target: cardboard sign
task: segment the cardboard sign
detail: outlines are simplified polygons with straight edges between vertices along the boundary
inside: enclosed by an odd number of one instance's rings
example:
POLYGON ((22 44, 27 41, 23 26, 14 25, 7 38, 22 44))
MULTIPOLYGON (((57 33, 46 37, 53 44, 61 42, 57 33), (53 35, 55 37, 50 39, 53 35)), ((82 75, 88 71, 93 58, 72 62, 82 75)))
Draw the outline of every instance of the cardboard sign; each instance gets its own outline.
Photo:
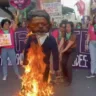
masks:
POLYGON ((0 47, 8 46, 12 45, 10 34, 0 34, 0 47))
POLYGON ((10 5, 17 9, 22 10, 23 10, 31 4, 31 0, 9 0, 10 5))
POLYGON ((47 11, 49 14, 54 16, 55 15, 53 14, 58 15, 62 14, 62 7, 60 2, 56 2, 52 3, 43 3, 43 9, 47 11))

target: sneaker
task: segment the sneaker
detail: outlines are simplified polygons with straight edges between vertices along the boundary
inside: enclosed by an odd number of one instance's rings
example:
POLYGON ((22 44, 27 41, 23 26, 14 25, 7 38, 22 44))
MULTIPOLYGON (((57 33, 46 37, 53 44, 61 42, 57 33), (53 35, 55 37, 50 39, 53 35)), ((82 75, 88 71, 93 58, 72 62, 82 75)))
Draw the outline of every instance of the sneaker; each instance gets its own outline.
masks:
POLYGON ((7 80, 7 76, 4 76, 2 80, 5 81, 7 80))
POLYGON ((91 75, 85 77, 89 79, 90 78, 95 78, 95 75, 91 74, 91 75))

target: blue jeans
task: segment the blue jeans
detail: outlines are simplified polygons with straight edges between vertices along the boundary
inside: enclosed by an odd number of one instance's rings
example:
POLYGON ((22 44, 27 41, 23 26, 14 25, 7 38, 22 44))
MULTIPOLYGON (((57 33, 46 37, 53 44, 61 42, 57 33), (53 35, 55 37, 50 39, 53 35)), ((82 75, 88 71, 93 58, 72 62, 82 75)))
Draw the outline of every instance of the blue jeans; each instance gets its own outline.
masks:
POLYGON ((91 61, 91 74, 95 74, 96 72, 96 41, 90 41, 89 46, 90 55, 91 61))
POLYGON ((2 48, 1 51, 2 64, 3 68, 3 75, 6 76, 7 76, 7 62, 8 64, 7 60, 8 56, 10 58, 11 62, 13 65, 14 70, 17 76, 18 75, 19 75, 18 67, 16 63, 16 54, 14 49, 12 48, 2 48))

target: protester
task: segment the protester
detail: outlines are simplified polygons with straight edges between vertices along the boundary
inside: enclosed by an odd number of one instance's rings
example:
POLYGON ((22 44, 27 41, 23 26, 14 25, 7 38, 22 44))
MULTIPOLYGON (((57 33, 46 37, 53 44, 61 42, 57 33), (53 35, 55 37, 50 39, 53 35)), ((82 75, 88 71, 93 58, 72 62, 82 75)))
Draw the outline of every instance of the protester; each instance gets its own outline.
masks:
MULTIPOLYGON (((64 34, 65 29, 65 25, 67 22, 68 21, 65 20, 61 21, 61 22, 58 29, 56 29, 52 32, 52 36, 56 39, 57 45, 58 43, 59 44, 61 39, 64 34)), ((58 45, 58 46, 59 46, 60 45, 58 45)))
POLYGON ((76 25, 76 29, 82 29, 82 23, 78 22, 76 25))
POLYGON ((63 75, 67 85, 70 85, 72 81, 72 65, 76 57, 76 37, 73 31, 73 29, 74 27, 72 22, 67 22, 66 25, 65 29, 66 27, 66 31, 64 32, 66 32, 60 43, 62 45, 61 48, 63 45, 63 52, 61 49, 60 53, 62 57, 61 61, 61 65, 63 73, 63 75))
POLYGON ((27 21, 23 21, 18 23, 18 28, 26 28, 27 27, 26 22, 27 21))
POLYGON ((49 15, 46 11, 42 10, 37 10, 30 12, 30 14, 28 16, 28 22, 29 20, 28 25, 29 31, 30 29, 32 33, 33 34, 29 36, 25 46, 24 55, 24 65, 26 65, 28 61, 26 60, 27 58, 28 49, 32 46, 30 46, 32 43, 33 42, 37 44, 40 43, 41 46, 45 55, 44 59, 45 65, 46 63, 46 68, 44 74, 44 81, 48 81, 48 77, 50 68, 49 65, 50 67, 50 56, 52 51, 53 57, 53 66, 56 73, 57 73, 57 71, 59 68, 59 56, 57 44, 54 38, 50 35, 49 36, 50 24, 51 26, 50 17, 49 15))
POLYGON ((88 31, 87 39, 86 50, 88 50, 89 49, 91 61, 91 74, 88 76, 85 77, 90 78, 94 78, 96 73, 96 16, 94 16, 93 19, 92 25, 91 23, 88 31))
POLYGON ((57 28, 57 24, 54 20, 54 19, 53 17, 51 22, 52 28, 57 28))
POLYGON ((18 22, 17 26, 19 27, 17 28, 21 28, 22 26, 21 22, 18 22))
POLYGON ((8 46, 5 46, 1 48, 1 56, 2 60, 3 72, 3 80, 6 80, 7 78, 8 73, 7 72, 7 58, 9 57, 11 61, 11 62, 13 65, 14 70, 19 79, 20 79, 20 76, 16 62, 16 56, 15 51, 14 47, 15 49, 14 42, 14 34, 15 30, 17 27, 18 22, 19 12, 16 13, 18 14, 14 14, 15 21, 14 22, 13 24, 12 22, 12 26, 10 20, 6 19, 4 19, 1 21, 1 25, 2 29, 0 30, 0 34, 10 34, 12 45, 8 46))

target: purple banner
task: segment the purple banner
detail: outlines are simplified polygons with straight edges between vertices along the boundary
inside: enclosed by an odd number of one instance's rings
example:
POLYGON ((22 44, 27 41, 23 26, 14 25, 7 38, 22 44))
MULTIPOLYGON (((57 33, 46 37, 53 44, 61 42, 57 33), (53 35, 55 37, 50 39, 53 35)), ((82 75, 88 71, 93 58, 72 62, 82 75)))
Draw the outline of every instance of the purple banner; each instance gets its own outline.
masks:
MULTIPOLYGON (((75 30, 75 32, 77 36, 77 57, 73 65, 74 67, 83 68, 89 68, 90 66, 90 56, 88 51, 87 53, 85 49, 86 43, 87 29, 85 30, 75 30)), ((20 28, 15 32, 14 36, 15 34, 15 45, 17 60, 17 64, 21 64, 20 63, 22 56, 22 52, 24 48, 24 42, 26 37, 27 31, 28 30, 20 28)), ((11 65, 10 60, 7 61, 9 61, 8 64, 11 65)))
POLYGON ((86 39, 88 30, 87 29, 83 30, 85 29, 81 30, 75 30, 75 32, 77 36, 77 57, 73 65, 75 67, 85 68, 89 68, 90 66, 90 57, 89 52, 85 50, 86 44, 86 39))
POLYGON ((26 38, 27 30, 24 28, 21 28, 17 29, 14 35, 15 37, 15 45, 16 53, 21 53, 23 51, 25 43, 24 45, 24 43, 26 38))

